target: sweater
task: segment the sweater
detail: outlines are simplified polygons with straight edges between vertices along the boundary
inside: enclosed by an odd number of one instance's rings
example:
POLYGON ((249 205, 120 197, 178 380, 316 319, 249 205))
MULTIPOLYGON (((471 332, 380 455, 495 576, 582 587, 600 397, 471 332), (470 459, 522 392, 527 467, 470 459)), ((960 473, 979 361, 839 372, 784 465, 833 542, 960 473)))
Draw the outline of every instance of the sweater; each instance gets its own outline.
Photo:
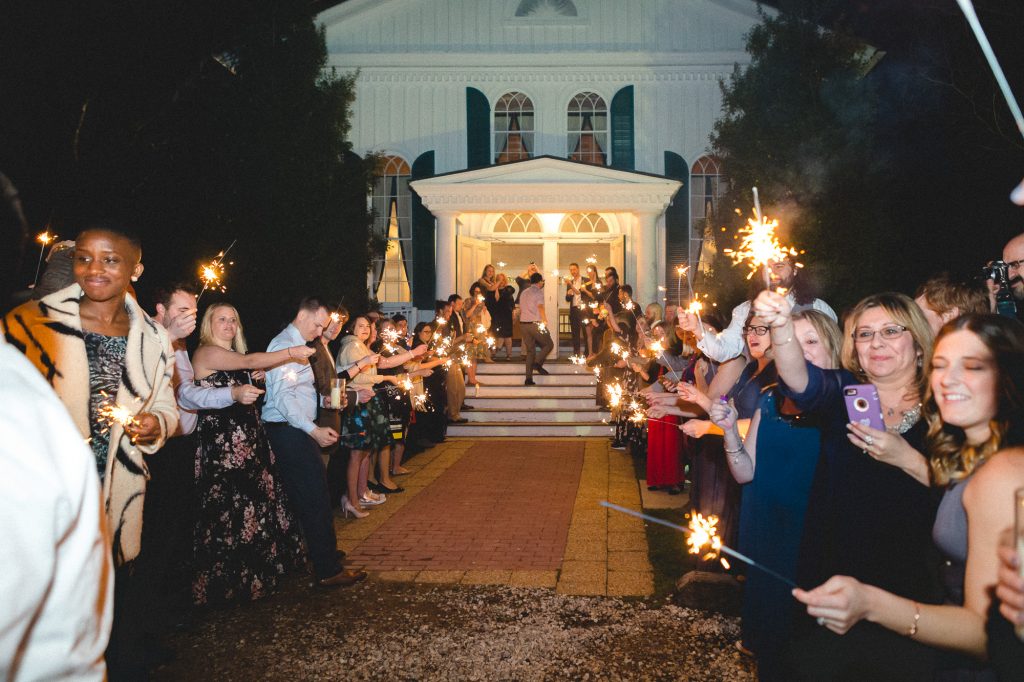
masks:
MULTIPOLYGON (((147 412, 155 415, 161 430, 155 442, 146 445, 134 444, 119 423, 111 424, 108 455, 102 490, 104 509, 115 560, 120 565, 133 560, 140 551, 144 498, 149 472, 143 455, 150 455, 161 449, 167 437, 177 429, 178 417, 172 382, 175 368, 174 357, 166 330, 149 317, 130 294, 125 296, 125 304, 130 320, 124 367, 115 402, 135 414, 147 412)), ((7 341, 24 354, 43 375, 65 406, 84 440, 90 436, 90 371, 79 311, 79 301, 84 293, 77 283, 35 301, 26 302, 8 313, 0 326, 7 341)))

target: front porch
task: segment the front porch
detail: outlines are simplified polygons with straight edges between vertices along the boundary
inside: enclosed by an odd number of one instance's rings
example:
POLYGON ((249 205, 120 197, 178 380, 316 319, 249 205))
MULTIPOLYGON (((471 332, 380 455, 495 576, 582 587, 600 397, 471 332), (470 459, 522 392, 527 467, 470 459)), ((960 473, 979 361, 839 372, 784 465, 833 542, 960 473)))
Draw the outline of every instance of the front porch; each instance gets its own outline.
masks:
POLYGON ((554 286, 557 275, 567 275, 570 262, 578 263, 583 271, 591 261, 602 271, 607 266, 616 266, 622 282, 633 284, 636 301, 644 303, 660 301, 659 286, 665 286, 665 264, 657 255, 665 250, 664 212, 682 183, 657 175, 619 170, 550 157, 542 157, 474 170, 460 171, 414 181, 410 185, 436 219, 435 250, 437 299, 456 291, 464 296, 489 262, 513 281, 532 261, 546 275, 545 300, 549 330, 559 329, 559 310, 564 307, 564 286, 554 286))

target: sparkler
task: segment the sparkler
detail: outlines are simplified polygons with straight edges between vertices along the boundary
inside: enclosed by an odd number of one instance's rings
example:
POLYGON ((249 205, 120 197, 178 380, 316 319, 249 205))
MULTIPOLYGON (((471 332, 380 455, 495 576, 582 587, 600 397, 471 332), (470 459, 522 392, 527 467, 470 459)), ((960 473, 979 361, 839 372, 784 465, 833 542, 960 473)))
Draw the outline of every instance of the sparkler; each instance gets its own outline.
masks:
MULTIPOLYGON (((708 542, 709 536, 704 533, 703 529, 696 531, 689 527, 682 526, 605 501, 598 503, 604 507, 685 533, 689 536, 687 541, 691 552, 699 554, 705 544, 714 545, 713 541, 708 542), (693 552, 694 543, 699 543, 697 551, 693 552), (697 538, 691 537, 696 533, 701 533, 697 538)), ((798 587, 794 582, 775 571, 755 561, 749 557, 721 543, 719 538, 717 551, 732 557, 777 579, 793 589, 798 587)), ((691 526, 695 522, 691 520, 691 526)))
POLYGON ((502 261, 498 261, 497 264, 499 268, 505 268, 507 264, 506 263, 502 261))
POLYGON ((596 265, 597 261, 596 254, 585 259, 585 263, 589 265, 596 265))
POLYGON ((237 238, 224 250, 218 253, 216 257, 208 263, 200 265, 199 272, 199 277, 204 286, 197 297, 197 303, 207 289, 218 289, 222 292, 226 291, 226 287, 223 285, 222 280, 225 270, 225 265, 223 261, 227 254, 237 242, 237 238))
MULTIPOLYGON (((728 254, 736 264, 746 261, 750 269, 746 279, 751 278, 760 268, 763 272, 766 288, 770 288, 771 282, 768 267, 769 261, 779 261, 788 256, 799 255, 794 248, 782 246, 774 232, 779 224, 777 220, 765 217, 761 212, 757 189, 753 188, 755 207, 755 217, 748 220, 747 225, 739 230, 739 234, 742 238, 738 249, 724 249, 724 253, 728 254)), ((799 263, 796 267, 802 267, 799 263)))
POLYGON ((543 322, 538 322, 536 326, 539 333, 543 334, 547 334, 548 330, 546 324, 543 322))
POLYGON ((678 305, 682 306, 681 287, 682 277, 686 274, 688 270, 688 266, 679 265, 676 269, 677 273, 677 297, 678 305))
POLYGON ((41 247, 34 280, 33 287, 37 285, 44 253, 46 248, 58 238, 58 235, 54 234, 51 235, 48 230, 47 230, 37 235, 36 240, 40 243, 41 247))
POLYGON ((998 85, 1008 105, 1020 133, 1024 136, 1024 115, 1016 101, 1005 75, 997 59, 978 18, 971 0, 956 0, 966 18, 996 79, 998 85))
POLYGON ((578 365, 586 365, 586 357, 582 355, 569 355, 568 359, 571 364, 578 365))

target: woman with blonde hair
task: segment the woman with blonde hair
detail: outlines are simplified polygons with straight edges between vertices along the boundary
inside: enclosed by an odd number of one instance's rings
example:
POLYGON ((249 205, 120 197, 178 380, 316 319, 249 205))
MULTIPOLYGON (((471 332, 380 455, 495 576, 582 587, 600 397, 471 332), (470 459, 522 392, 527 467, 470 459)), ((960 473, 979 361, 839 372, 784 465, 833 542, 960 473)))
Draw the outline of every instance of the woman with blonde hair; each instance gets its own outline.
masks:
MULTIPOLYGON (((938 501, 929 486, 928 462, 923 455, 927 427, 920 414, 927 380, 924 361, 931 355, 932 333, 922 312, 910 297, 895 292, 869 296, 858 303, 846 317, 841 358, 843 369, 823 369, 807 361, 796 338, 790 299, 768 290, 761 292, 751 306, 771 329, 780 394, 790 399, 805 418, 819 421, 821 450, 810 492, 797 571, 797 585, 820 585, 834 575, 846 575, 922 603, 938 603, 942 591, 933 576, 931 531, 938 501), (852 422, 847 413, 847 398, 866 397, 870 405, 877 394, 884 430, 852 422)), ((858 623, 842 638, 831 628, 828 619, 803 619, 794 624, 794 635, 790 641, 788 679, 929 679, 936 664, 932 650, 871 622, 858 623)))
MULTIPOLYGON (((254 402, 263 391, 251 388, 235 404, 219 410, 199 410, 196 430, 195 499, 198 506, 195 534, 195 561, 192 596, 196 604, 254 600, 271 593, 280 575, 300 562, 302 551, 299 527, 293 520, 276 474, 275 459, 254 402)), ((307 346, 295 346, 274 352, 246 354, 247 347, 236 308, 226 303, 215 303, 206 308, 200 328, 200 345, 193 357, 196 382, 205 387, 233 387, 251 384, 253 375, 283 363, 312 355, 314 350, 307 346)))
POLYGON ((927 645, 971 656, 947 657, 937 679, 994 680, 994 674, 980 665, 987 652, 986 622, 1000 571, 996 553, 1001 531, 1014 524, 1013 493, 1024 484, 1024 325, 999 315, 970 313, 945 324, 936 340, 925 403, 931 471, 935 486, 944 488, 932 535, 945 560, 940 567, 946 597, 942 606, 922 603, 846 576, 835 576, 814 590, 794 594, 829 629, 843 635, 863 619, 927 645))

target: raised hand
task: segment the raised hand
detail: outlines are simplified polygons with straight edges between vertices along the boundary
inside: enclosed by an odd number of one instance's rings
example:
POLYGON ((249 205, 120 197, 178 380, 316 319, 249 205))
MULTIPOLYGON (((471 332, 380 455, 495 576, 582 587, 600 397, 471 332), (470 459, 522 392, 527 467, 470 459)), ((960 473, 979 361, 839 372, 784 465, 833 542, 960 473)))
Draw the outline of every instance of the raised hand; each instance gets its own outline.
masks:
POLYGON ((736 426, 738 419, 738 411, 730 404, 719 401, 715 401, 710 407, 708 411, 710 421, 719 427, 724 431, 728 431, 736 426))
POLYGON ((792 306, 786 297, 767 289, 759 293, 751 304, 756 316, 766 321, 770 327, 783 327, 791 320, 792 306))

